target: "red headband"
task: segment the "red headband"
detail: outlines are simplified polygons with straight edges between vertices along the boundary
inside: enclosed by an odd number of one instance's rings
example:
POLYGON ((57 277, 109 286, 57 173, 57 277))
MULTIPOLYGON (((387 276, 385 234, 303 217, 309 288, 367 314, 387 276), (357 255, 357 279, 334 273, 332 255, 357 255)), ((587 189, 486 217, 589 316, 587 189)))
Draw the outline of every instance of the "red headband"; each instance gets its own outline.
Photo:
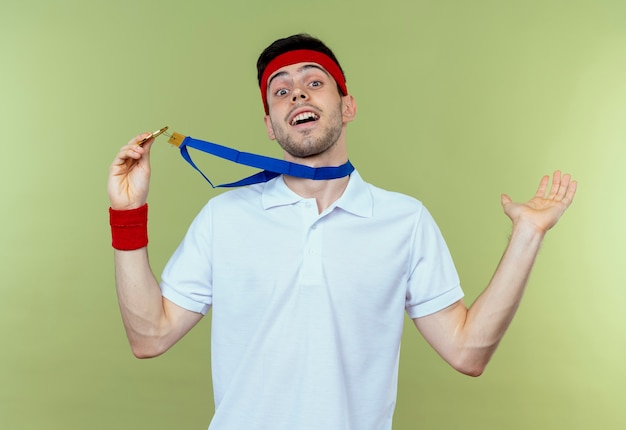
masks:
POLYGON ((276 71, 281 68, 290 65, 303 62, 309 62, 321 65, 334 79, 344 95, 348 94, 344 75, 338 64, 325 54, 317 51, 304 49, 300 50, 289 51, 274 58, 266 67, 261 78, 260 88, 266 115, 269 114, 269 108, 267 102, 267 86, 269 77, 276 71))

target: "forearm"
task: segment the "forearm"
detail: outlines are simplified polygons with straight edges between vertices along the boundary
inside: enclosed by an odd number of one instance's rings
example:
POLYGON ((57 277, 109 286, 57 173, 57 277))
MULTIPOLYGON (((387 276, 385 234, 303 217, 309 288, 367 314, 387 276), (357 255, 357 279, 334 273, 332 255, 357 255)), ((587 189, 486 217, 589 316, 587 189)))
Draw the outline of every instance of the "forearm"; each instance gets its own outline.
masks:
POLYGON ((458 333, 462 341, 464 353, 475 365, 482 366, 487 364, 510 324, 519 306, 545 233, 528 224, 514 226, 509 243, 495 272, 487 287, 468 310, 466 319, 458 333))
POLYGON ((148 258, 147 247, 131 251, 114 250, 115 259, 116 288, 120 308, 125 329, 134 354, 139 357, 153 356, 161 353, 165 349, 161 344, 165 315, 162 295, 157 281, 150 268, 148 258))

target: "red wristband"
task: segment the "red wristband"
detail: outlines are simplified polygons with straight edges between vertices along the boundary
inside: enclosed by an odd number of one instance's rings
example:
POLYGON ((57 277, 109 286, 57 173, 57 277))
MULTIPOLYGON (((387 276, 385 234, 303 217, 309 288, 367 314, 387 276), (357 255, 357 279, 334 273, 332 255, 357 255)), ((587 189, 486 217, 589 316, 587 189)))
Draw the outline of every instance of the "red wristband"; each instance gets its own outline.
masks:
POLYGON ((145 204, 139 208, 127 210, 116 210, 109 208, 112 243, 113 248, 126 251, 138 249, 147 246, 148 242, 147 226, 148 210, 148 205, 145 204))

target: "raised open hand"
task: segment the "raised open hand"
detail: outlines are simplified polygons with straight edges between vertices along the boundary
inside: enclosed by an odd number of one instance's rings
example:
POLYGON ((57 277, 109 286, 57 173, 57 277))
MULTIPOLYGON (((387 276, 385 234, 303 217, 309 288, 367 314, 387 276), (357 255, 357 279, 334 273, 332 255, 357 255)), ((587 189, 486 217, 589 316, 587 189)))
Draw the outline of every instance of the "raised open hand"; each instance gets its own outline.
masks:
POLYGON ((501 199, 503 208, 506 215, 512 220, 514 225, 521 223, 528 223, 532 225, 541 232, 544 233, 555 225, 565 211, 573 201, 577 187, 577 182, 572 180, 569 174, 562 175, 558 170, 554 172, 552 179, 552 185, 548 191, 548 186, 551 178, 547 175, 541 178, 541 180, 534 197, 526 203, 515 203, 508 195, 503 194, 501 199))

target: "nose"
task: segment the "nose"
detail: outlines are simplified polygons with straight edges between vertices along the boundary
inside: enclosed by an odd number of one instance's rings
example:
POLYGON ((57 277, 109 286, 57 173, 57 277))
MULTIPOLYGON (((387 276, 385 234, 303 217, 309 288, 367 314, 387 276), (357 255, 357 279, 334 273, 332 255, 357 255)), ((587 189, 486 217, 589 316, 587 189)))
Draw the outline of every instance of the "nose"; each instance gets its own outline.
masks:
POLYGON ((292 92, 292 100, 293 102, 297 102, 299 100, 306 100, 308 97, 307 93, 303 90, 301 88, 297 87, 292 92))

